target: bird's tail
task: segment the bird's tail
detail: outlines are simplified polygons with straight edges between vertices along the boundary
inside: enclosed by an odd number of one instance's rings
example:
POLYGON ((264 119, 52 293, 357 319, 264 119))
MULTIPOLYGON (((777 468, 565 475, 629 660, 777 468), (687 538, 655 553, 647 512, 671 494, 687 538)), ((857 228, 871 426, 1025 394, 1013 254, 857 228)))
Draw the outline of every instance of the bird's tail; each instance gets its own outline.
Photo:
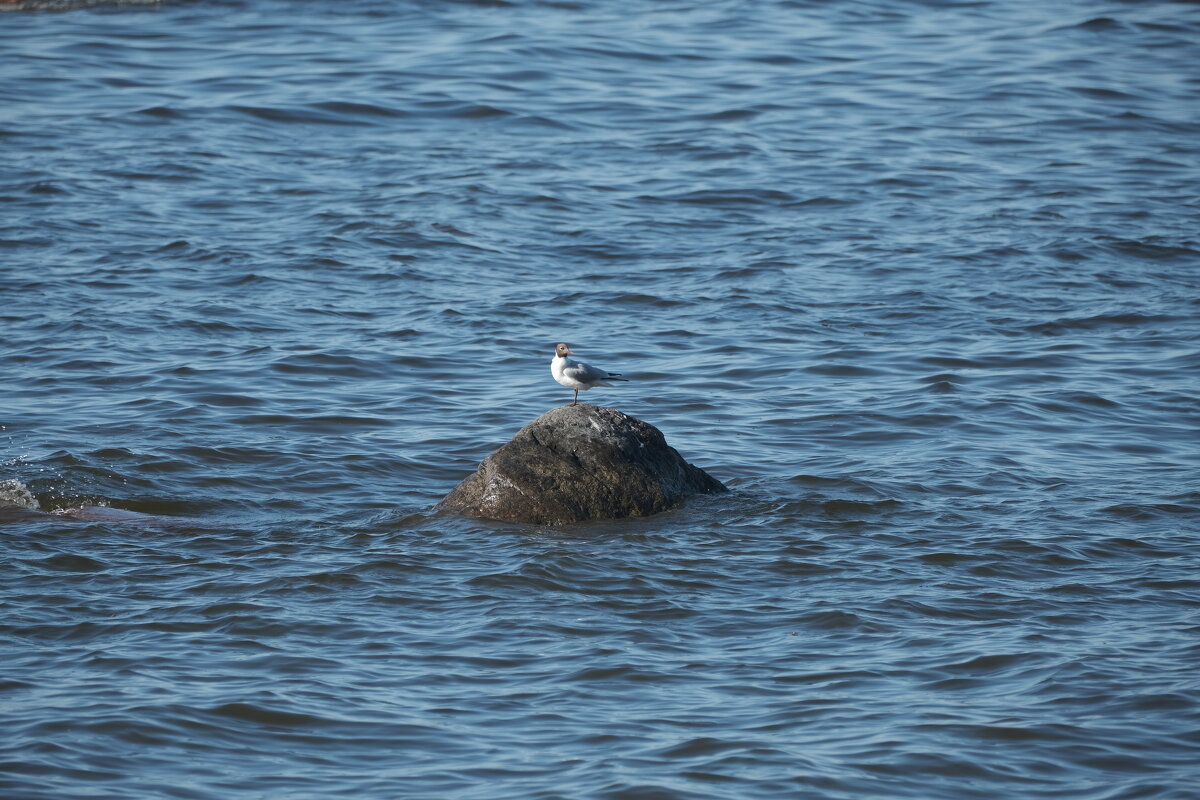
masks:
POLYGON ((630 379, 623 378, 620 373, 608 373, 607 378, 608 380, 612 380, 623 381, 627 382, 630 379))

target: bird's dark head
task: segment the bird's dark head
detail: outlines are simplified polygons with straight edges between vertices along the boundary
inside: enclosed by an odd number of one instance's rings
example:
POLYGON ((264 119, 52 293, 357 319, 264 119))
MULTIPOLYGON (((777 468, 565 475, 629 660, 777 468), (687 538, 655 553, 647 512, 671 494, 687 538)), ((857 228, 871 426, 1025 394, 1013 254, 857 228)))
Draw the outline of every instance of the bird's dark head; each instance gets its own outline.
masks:
POLYGON ((556 356, 561 357, 572 354, 572 352, 566 343, 558 343, 555 350, 556 356))

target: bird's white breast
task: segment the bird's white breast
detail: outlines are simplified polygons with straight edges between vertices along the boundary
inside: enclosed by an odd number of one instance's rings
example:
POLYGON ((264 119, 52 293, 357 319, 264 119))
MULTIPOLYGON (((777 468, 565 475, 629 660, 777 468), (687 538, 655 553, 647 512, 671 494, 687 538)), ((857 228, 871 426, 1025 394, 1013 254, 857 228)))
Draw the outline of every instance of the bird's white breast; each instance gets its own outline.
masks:
POLYGON ((551 366, 552 375, 557 382, 569 388, 576 389, 584 389, 588 387, 581 382, 564 374, 564 370, 571 364, 565 356, 557 356, 552 359, 551 366))

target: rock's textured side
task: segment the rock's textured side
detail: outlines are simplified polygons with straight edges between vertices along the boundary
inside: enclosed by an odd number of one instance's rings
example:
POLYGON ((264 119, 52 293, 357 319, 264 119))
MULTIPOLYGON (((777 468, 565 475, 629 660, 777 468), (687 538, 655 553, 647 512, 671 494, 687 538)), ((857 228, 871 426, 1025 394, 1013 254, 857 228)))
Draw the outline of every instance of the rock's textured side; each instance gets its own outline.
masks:
POLYGON ((438 505, 438 509, 473 517, 541 524, 556 524, 649 515, 678 506, 688 494, 727 492, 725 485, 686 461, 667 443, 658 428, 611 408, 583 404, 554 408, 521 429, 512 439, 489 456, 438 505))
POLYGON ((16 507, 37 510, 38 506, 35 498, 25 485, 19 481, 14 479, 0 480, 0 507, 16 507))

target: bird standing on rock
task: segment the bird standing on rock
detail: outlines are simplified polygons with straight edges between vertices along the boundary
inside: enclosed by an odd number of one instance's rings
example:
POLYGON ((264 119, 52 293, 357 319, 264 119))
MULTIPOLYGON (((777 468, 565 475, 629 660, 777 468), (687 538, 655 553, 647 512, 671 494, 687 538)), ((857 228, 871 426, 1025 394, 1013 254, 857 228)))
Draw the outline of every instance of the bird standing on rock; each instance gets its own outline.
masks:
POLYGON ((611 381, 628 381, 616 373, 611 373, 568 358, 573 353, 566 343, 557 343, 555 350, 555 356, 551 363, 551 371, 555 380, 562 385, 575 391, 574 399, 570 406, 578 405, 578 391, 590 389, 594 386, 609 386, 611 381))

